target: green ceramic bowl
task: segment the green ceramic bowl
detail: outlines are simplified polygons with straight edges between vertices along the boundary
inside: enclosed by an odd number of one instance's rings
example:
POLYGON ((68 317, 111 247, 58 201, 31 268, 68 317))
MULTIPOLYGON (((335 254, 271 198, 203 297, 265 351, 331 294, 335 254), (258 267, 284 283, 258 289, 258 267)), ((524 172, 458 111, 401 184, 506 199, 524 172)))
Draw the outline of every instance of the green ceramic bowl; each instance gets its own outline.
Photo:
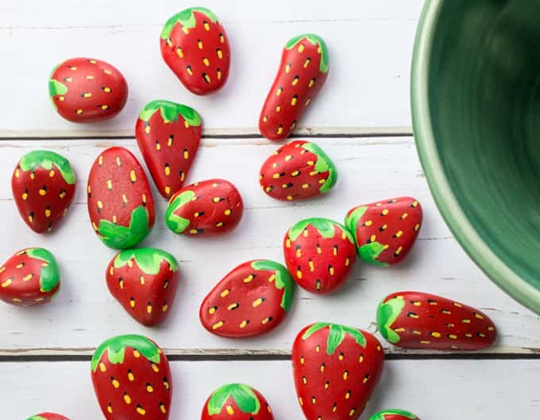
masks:
POLYGON ((461 245, 491 279, 513 297, 536 312, 540 314, 540 29, 538 24, 540 0, 427 0, 417 34, 412 73, 412 105, 415 136, 422 164, 432 192, 442 214, 461 245))

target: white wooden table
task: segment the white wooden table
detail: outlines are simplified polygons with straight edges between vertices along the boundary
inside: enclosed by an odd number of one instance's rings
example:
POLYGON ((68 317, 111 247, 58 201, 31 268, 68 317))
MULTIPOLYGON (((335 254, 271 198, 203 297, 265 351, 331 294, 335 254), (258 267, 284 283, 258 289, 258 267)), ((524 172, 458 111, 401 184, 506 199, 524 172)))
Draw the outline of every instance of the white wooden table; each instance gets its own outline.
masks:
POLYGON ((0 211, 3 227, 0 254, 2 260, 24 246, 45 246, 57 255, 63 275, 63 290, 53 305, 25 310, 0 304, 0 415, 3 420, 21 420, 40 411, 57 411, 75 420, 97 420, 102 418, 91 387, 89 360, 95 346, 112 335, 127 333, 147 334, 165 348, 172 361, 176 387, 171 420, 199 418, 202 405, 209 393, 224 382, 247 382, 262 391, 274 408, 276 419, 303 419, 294 394, 289 357, 292 340, 303 325, 322 320, 353 325, 373 331, 376 305, 387 293, 405 289, 422 290, 451 297, 478 307, 490 315, 499 327, 500 341, 495 347, 476 355, 405 351, 386 346, 389 361, 381 385, 366 414, 394 406, 415 411, 423 420, 486 419, 540 419, 540 318, 506 296, 468 259, 443 222, 430 195, 415 149, 409 107, 409 72, 414 35, 423 2, 419 0, 339 0, 330 4, 322 0, 227 1, 205 0, 200 3, 215 10, 226 26, 234 50, 231 78, 223 92, 203 99, 187 93, 161 60, 158 43, 162 23, 182 6, 179 1, 39 0, 2 0, 0 7, 0 93, 0 211), (217 240, 196 240, 174 236, 161 222, 166 203, 158 198, 156 227, 145 244, 169 250, 180 260, 182 278, 176 307, 164 327, 150 330, 133 322, 107 292, 103 272, 114 252, 99 243, 88 220, 84 188, 91 162, 105 147, 120 145, 136 151, 133 129, 138 112, 147 101, 159 98, 170 99, 196 107, 205 119, 205 138, 189 180, 224 177, 234 182, 243 194, 247 208, 241 227, 231 235, 217 240), (304 217, 321 216, 342 220, 347 209, 360 203, 405 194, 415 195, 425 207, 425 223, 414 251, 403 265, 389 270, 358 265, 348 285, 338 294, 320 298, 299 290, 291 316, 283 326, 267 337, 244 341, 223 340, 210 335, 198 323, 198 305, 212 286, 236 264, 255 257, 282 260, 281 237, 289 226, 304 217), (297 204, 280 203, 265 196, 259 189, 257 175, 261 163, 277 146, 259 137, 257 129, 258 113, 274 75, 283 43, 296 34, 313 31, 325 37, 330 48, 332 69, 326 87, 296 133, 320 143, 337 163, 341 175, 337 188, 326 198, 297 204), (67 123, 54 114, 47 93, 48 74, 56 63, 71 56, 95 56, 118 66, 130 82, 130 99, 121 116, 104 124, 79 126, 67 123), (25 151, 37 148, 52 149, 70 158, 80 178, 75 203, 61 229, 49 236, 35 235, 19 218, 10 191, 11 170, 25 151))

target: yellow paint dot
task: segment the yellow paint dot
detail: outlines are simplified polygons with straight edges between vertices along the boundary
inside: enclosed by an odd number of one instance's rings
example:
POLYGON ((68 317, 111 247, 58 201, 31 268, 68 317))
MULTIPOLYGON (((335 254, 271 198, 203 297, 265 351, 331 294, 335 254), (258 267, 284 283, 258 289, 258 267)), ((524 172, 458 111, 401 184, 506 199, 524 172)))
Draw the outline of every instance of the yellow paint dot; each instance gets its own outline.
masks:
POLYGON ((431 336, 435 338, 440 338, 441 336, 442 335, 438 332, 433 332, 432 331, 431 336))
POLYGON ((114 388, 119 388, 120 386, 120 384, 118 380, 114 379, 111 382, 114 388))
POLYGON ((105 364, 101 362, 100 361, 99 367, 101 372, 106 372, 107 369, 106 368, 105 364))
POLYGON ((452 340, 457 340, 457 336, 452 334, 449 334, 448 337, 449 338, 452 340))
POLYGON ((108 405, 107 410, 111 415, 113 413, 113 409, 111 405, 108 405))
POLYGON ((230 290, 229 289, 225 289, 225 290, 221 292, 220 296, 223 298, 227 296, 230 292, 230 290))
POLYGON ((41 196, 45 196, 47 193, 48 192, 44 189, 40 189, 39 192, 39 193, 41 196))
POLYGON ((147 413, 146 412, 142 407, 137 407, 136 409, 137 413, 143 416, 147 413))
POLYGON ((5 281, 1 284, 2 289, 3 288, 9 287, 12 283, 12 281, 13 280, 9 279, 5 281))

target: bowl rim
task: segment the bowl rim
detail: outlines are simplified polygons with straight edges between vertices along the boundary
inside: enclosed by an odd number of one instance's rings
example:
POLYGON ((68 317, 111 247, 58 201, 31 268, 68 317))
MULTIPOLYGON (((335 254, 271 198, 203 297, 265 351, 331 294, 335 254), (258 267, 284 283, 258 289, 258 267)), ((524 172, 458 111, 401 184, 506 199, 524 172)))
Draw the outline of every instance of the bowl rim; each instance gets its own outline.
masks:
POLYGON ((494 253, 484 241, 467 218, 461 206, 452 191, 441 162, 435 143, 431 118, 429 110, 428 93, 429 65, 431 54, 431 48, 436 26, 445 0, 426 0, 419 23, 416 35, 413 57, 411 76, 411 106, 415 140, 420 159, 430 190, 439 209, 448 226, 462 247, 478 266, 493 282, 519 302, 535 312, 540 314, 540 291, 532 286, 514 271, 499 257, 494 253))

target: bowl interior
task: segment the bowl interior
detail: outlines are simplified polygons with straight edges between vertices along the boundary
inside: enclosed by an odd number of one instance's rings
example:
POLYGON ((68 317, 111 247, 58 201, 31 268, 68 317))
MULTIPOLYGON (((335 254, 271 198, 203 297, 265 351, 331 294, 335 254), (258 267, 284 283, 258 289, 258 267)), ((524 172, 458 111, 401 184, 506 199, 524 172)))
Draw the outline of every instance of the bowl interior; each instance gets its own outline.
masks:
POLYGON ((482 268, 504 288, 532 309, 540 311, 540 271, 540 24, 540 0, 429 0, 426 5, 418 35, 413 78, 413 110, 415 122, 415 133, 426 173, 435 196, 444 216, 460 241, 482 268), (460 212, 470 225, 464 229, 457 225, 460 219, 454 212, 460 212), (477 241, 483 242, 494 255, 478 255, 482 250, 477 241), (442 181, 454 197, 444 197, 440 190, 442 181), (504 266, 510 270, 503 274, 499 268, 504 266), (432 158, 439 161, 435 164, 427 161, 432 158))

